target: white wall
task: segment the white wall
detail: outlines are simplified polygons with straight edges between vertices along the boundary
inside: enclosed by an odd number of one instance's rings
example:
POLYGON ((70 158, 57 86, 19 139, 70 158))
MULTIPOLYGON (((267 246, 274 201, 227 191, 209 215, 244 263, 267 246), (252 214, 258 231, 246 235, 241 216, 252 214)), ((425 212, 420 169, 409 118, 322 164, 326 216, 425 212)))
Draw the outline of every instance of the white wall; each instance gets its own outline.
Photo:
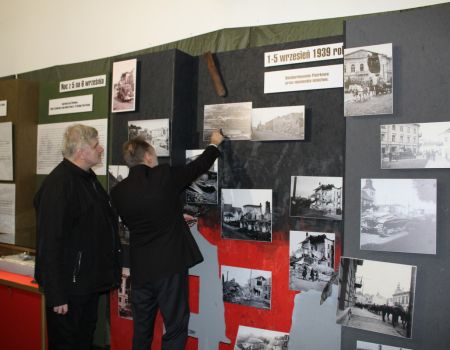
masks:
POLYGON ((295 22, 301 21, 389 11, 448 2, 427 0, 179 0, 0 0, 0 76, 20 73, 52 66, 101 58, 142 49, 225 28, 255 26, 269 24, 295 22))

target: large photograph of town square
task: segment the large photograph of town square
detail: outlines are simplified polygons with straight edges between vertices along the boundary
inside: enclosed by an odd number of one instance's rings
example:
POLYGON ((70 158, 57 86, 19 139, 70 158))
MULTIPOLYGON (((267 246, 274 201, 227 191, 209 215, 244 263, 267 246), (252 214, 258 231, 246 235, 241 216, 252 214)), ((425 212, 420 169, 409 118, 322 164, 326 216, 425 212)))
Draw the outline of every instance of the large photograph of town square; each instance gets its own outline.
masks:
POLYGON ((221 205, 222 221, 221 225, 222 231, 222 238, 228 239, 245 240, 268 242, 272 242, 272 190, 266 189, 222 189, 221 196, 221 205))
POLYGON ((231 303, 254 307, 264 309, 271 309, 272 275, 271 271, 258 270, 252 269, 229 266, 222 265, 221 268, 222 283, 223 289, 223 301, 231 303))
POLYGON ((381 160, 381 169, 387 169, 418 168, 450 168, 450 122, 436 122, 433 123, 388 124, 380 126, 381 160))
POLYGON ((393 114, 393 81, 392 44, 382 44, 370 46, 344 49, 344 116, 360 116, 384 114, 393 114))
POLYGON ((339 282, 337 323, 346 326, 406 338, 411 338, 414 307, 414 300, 416 280, 416 267, 409 265, 341 257, 339 273, 339 282))
POLYGON ((436 254, 436 179, 361 179, 361 213, 360 236, 360 248, 367 250, 389 251, 411 253, 436 254))
POLYGON ((297 217, 324 219, 342 220, 343 189, 342 186, 343 181, 341 177, 302 176, 291 176, 290 214, 290 216, 297 217))
POLYGON ((307 291, 311 289, 322 291, 334 272, 335 242, 335 234, 331 233, 296 231, 290 231, 289 250, 290 251, 289 258, 290 271, 289 278, 290 290, 307 291))

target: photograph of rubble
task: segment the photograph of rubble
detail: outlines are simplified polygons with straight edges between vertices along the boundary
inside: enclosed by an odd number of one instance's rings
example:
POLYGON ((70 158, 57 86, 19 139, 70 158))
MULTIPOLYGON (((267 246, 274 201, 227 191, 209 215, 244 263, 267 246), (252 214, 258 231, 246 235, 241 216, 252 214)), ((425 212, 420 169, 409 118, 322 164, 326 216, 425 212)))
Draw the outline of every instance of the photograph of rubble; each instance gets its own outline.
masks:
POLYGON ((158 157, 166 157, 170 156, 169 128, 169 118, 159 119, 137 120, 128 122, 128 140, 139 136, 144 138, 155 150, 158 157))
MULTIPOLYGON (((200 176, 197 180, 190 184, 186 190, 186 203, 209 204, 218 204, 218 160, 216 160, 213 165, 208 171, 208 172, 200 176)), ((197 158, 205 150, 186 150, 186 162, 187 164, 191 162, 197 158)))
POLYGON ((289 264, 290 268, 289 275, 290 290, 305 291, 312 289, 322 291, 326 284, 330 279, 335 269, 335 265, 334 261, 335 255, 335 234, 331 233, 296 231, 290 231, 289 250, 289 264))
POLYGON ((433 123, 388 124, 380 126, 381 164, 381 169, 442 168, 450 168, 450 122, 437 122, 433 123))
POLYGON ((361 116, 387 114, 393 114, 393 64, 392 43, 369 46, 344 49, 344 116, 361 116))
POLYGON ((204 111, 203 140, 208 141, 213 130, 221 129, 223 134, 230 140, 251 140, 251 130, 252 102, 240 102, 238 103, 217 104, 211 105, 204 105, 204 111))
POLYGON ((291 176, 290 214, 290 216, 299 217, 323 219, 342 220, 343 186, 343 182, 342 177, 303 176, 291 176))
POLYGON ((112 70, 112 92, 111 99, 112 103, 111 110, 113 113, 133 111, 135 110, 136 98, 136 83, 137 59, 130 59, 130 60, 114 62, 112 70))
POLYGON ((339 282, 337 323, 345 326, 406 338, 411 338, 416 280, 416 266, 345 257, 341 257, 339 273, 339 282))
POLYGON ((221 224, 222 232, 222 238, 228 239, 245 240, 268 242, 272 241, 272 189, 222 189, 221 194, 221 212, 222 220, 221 224))
POLYGON ((272 272, 270 271, 258 270, 245 268, 221 265, 221 274, 223 290, 223 301, 226 302, 264 309, 271 309, 272 272))
POLYGON ((254 141, 266 141, 289 140, 304 140, 305 136, 304 126, 305 120, 305 106, 285 106, 283 107, 255 108, 252 111, 252 134, 251 139, 254 141))
POLYGON ((289 341, 289 333, 287 333, 269 330, 250 327, 239 325, 238 332, 235 345, 233 350, 248 350, 252 349, 269 350, 287 350, 289 341))
POLYGON ((390 251, 395 252, 431 254, 436 254, 436 199, 437 201, 436 179, 361 179, 361 210, 360 233, 360 248, 364 250, 390 251))

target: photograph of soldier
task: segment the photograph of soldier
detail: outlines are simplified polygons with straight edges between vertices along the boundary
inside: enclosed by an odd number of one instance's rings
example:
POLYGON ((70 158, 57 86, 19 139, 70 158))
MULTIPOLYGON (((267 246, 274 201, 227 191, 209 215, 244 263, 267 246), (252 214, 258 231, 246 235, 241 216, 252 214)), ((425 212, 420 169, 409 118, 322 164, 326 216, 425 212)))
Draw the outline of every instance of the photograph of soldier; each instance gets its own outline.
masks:
POLYGON ((360 116, 386 114, 393 114, 393 66, 392 43, 385 44, 353 48, 348 48, 344 50, 344 116, 360 116))
POLYGON ((114 62, 113 64, 112 81, 112 92, 111 96, 112 106, 112 112, 114 113, 131 111, 135 111, 136 79, 136 75, 137 59, 130 59, 130 60, 114 62))

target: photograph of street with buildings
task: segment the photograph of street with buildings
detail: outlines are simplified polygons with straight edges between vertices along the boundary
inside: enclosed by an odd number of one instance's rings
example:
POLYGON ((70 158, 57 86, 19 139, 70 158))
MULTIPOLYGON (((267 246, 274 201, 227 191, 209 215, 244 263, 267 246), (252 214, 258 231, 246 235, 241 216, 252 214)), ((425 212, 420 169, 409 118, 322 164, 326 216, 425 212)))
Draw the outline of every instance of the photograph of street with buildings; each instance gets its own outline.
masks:
POLYGON ((251 139, 254 141, 265 141, 288 140, 304 140, 304 132, 305 110, 305 106, 286 106, 282 107, 256 108, 252 109, 252 135, 251 139))
POLYGON ((367 342, 358 340, 357 343, 356 350, 412 350, 402 347, 392 346, 374 343, 367 342))
POLYGON ((203 139, 205 141, 209 141, 211 134, 213 130, 221 129, 224 135, 231 140, 251 140, 251 126, 252 106, 252 102, 241 102, 239 103, 230 103, 224 104, 204 105, 204 112, 203 139))
MULTIPOLYGON (((192 183, 190 184, 186 190, 186 203, 211 204, 218 204, 218 160, 216 160, 209 170, 204 174, 203 174, 197 179, 192 183)), ((205 150, 186 150, 186 164, 190 163, 198 157, 205 150)))
POLYGON ((381 160, 381 169, 426 168, 450 168, 450 122, 436 122, 433 123, 388 124, 380 126, 381 160))
POLYGON ((361 179, 360 249, 371 250, 428 254, 436 254, 436 179, 361 179))
POLYGON ((272 241, 272 189, 222 189, 221 196, 221 205, 222 221, 221 225, 222 231, 222 238, 228 239, 245 240, 268 242, 272 241))
POLYGON ((339 273, 339 282, 337 323, 346 326, 406 338, 411 338, 416 280, 416 266, 368 260, 341 257, 339 273))
POLYGON ((385 44, 353 48, 348 48, 344 50, 344 116, 360 116, 384 114, 393 114, 393 66, 392 43, 385 44))
POLYGON ((341 177, 302 176, 291 176, 290 214, 290 216, 297 217, 324 219, 342 220, 343 187, 342 186, 343 181, 341 177))
POLYGON ((131 139, 139 136, 144 138, 149 144, 153 146, 155 150, 158 157, 166 157, 170 156, 169 129, 169 118, 161 119, 137 120, 128 122, 128 138, 131 139))
POLYGON ((134 111, 136 102, 135 96, 136 84, 136 75, 137 59, 131 59, 124 61, 114 62, 112 70, 112 92, 111 97, 112 105, 111 109, 113 113, 132 111, 134 111))
POLYGON ((258 270, 252 269, 221 265, 221 272, 223 291, 223 301, 231 303, 265 309, 271 309, 272 274, 271 271, 258 270))
POLYGON ((334 264, 335 252, 335 234, 331 233, 296 231, 290 231, 289 250, 289 264, 290 268, 289 275, 290 290, 307 291, 311 289, 322 291, 326 284, 330 279, 334 271, 335 263, 334 264))
POLYGON ((239 325, 238 332, 235 343, 234 350, 287 350, 289 341, 289 333, 285 333, 276 331, 269 330, 250 327, 239 325))

